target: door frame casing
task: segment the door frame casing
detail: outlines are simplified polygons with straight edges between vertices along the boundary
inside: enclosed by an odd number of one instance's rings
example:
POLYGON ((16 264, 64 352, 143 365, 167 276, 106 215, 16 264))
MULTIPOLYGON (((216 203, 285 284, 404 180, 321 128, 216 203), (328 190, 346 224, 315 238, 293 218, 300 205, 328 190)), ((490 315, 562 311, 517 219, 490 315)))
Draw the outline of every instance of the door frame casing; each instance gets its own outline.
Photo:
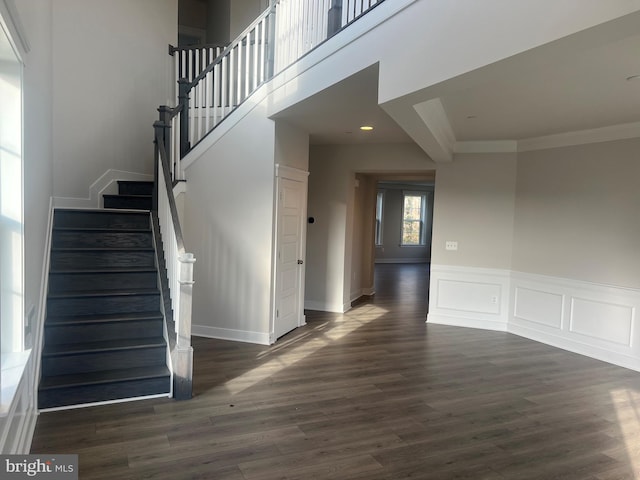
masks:
POLYGON ((298 302, 299 313, 297 327, 305 325, 306 321, 304 310, 305 277, 306 265, 306 230, 308 190, 308 180, 309 172, 307 171, 276 163, 275 168, 274 216, 272 266, 272 306, 269 333, 269 344, 275 343, 275 327, 279 302, 277 284, 279 271, 278 270, 279 265, 278 260, 280 225, 280 211, 281 207, 280 196, 281 183, 284 178, 302 184, 303 200, 300 211, 300 244, 299 257, 303 262, 298 272, 299 297, 298 302))

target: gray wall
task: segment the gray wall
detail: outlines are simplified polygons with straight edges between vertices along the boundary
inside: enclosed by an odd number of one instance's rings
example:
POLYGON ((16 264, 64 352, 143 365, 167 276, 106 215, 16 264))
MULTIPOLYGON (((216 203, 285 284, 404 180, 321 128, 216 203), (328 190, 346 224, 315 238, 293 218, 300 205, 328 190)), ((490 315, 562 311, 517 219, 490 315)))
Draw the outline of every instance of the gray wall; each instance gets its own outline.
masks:
POLYGON ((517 158, 515 154, 466 154, 456 156, 453 162, 438 164, 435 183, 433 231, 431 260, 432 264, 507 269, 511 267, 517 158), (445 251, 445 241, 458 241, 458 251, 445 251))
POLYGON ((513 264, 514 270, 640 289, 640 189, 637 184, 640 177, 640 139, 626 140, 529 152, 519 154, 516 189, 513 264))
POLYGON ((375 247, 375 258, 377 263, 412 262, 426 262, 430 261, 431 237, 431 231, 433 215, 433 188, 427 188, 423 185, 392 185, 383 183, 378 186, 379 190, 384 191, 382 245, 375 247), (403 191, 423 192, 427 194, 427 208, 425 229, 426 244, 422 246, 401 246, 401 239, 403 204, 403 191))

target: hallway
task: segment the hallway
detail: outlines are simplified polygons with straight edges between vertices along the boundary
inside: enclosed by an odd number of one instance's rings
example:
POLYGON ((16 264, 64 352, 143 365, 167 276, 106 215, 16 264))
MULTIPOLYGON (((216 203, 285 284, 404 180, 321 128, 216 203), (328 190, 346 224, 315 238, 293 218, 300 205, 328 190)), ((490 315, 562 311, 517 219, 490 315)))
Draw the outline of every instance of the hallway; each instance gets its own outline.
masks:
POLYGON ((640 478, 640 376, 635 372, 504 333, 426 324, 427 265, 377 265, 376 270, 376 295, 343 314, 307 312, 308 325, 296 330, 271 347, 200 338, 195 338, 194 399, 184 402, 162 399, 40 414, 31 453, 79 453, 81 479, 203 479, 222 480, 313 479, 360 480, 403 479, 549 479, 604 480, 640 478))

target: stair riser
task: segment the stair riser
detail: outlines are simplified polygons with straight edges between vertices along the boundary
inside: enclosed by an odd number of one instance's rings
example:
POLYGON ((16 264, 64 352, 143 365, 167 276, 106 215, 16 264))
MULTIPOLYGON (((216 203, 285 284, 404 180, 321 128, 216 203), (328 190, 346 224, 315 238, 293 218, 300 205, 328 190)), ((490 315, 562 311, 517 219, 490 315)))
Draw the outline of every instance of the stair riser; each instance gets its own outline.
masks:
POLYGON ((38 396, 39 409, 70 405, 106 401, 126 398, 169 393, 170 383, 170 377, 155 378, 95 385, 41 390, 38 396))
POLYGON ((66 325, 45 325, 45 346, 65 344, 75 341, 81 340, 85 342, 93 342, 136 338, 153 337, 163 337, 163 324, 162 319, 149 319, 151 320, 130 321, 108 322, 66 325))
POLYGON ((153 182, 122 181, 118 181, 118 193, 121 195, 152 195, 153 191, 153 182))
POLYGON ((153 247, 153 240, 151 232, 107 232, 75 231, 71 232, 57 230, 53 232, 52 245, 55 248, 149 248, 153 247))
POLYGON ((51 251, 51 270, 55 271, 66 270, 89 270, 98 268, 113 267, 123 268, 134 267, 155 267, 155 253, 151 251, 98 251, 51 251))
POLYGON ((157 272, 150 272, 99 273, 52 273, 49 277, 49 293, 75 292, 106 291, 129 289, 157 288, 157 272))
POLYGON ((145 210, 151 210, 152 204, 152 198, 144 196, 139 197, 115 196, 110 196, 104 195, 104 208, 124 209, 145 210))
POLYGON ((150 221, 149 214, 145 213, 127 213, 98 211, 56 210, 54 217, 54 227, 75 228, 102 228, 125 229, 150 229, 150 221))
POLYGON ((156 294, 118 296, 96 297, 81 297, 49 298, 47 302, 47 309, 48 315, 55 316, 70 316, 104 314, 120 314, 138 312, 144 312, 157 311, 160 304, 160 293, 156 294))
POLYGON ((166 347, 162 346, 91 353, 77 354, 43 355, 42 370, 44 376, 50 376, 94 372, 113 369, 120 369, 162 365, 166 365, 166 347))

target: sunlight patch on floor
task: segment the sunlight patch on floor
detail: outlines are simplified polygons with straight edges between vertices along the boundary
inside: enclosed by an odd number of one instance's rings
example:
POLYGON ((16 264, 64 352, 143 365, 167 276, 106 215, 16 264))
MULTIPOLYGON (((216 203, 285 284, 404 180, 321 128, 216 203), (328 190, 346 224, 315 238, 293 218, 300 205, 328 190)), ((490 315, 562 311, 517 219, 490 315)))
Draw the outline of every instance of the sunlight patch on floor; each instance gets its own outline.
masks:
POLYGON ((389 310, 373 305, 363 305, 352 310, 339 319, 332 322, 333 326, 322 334, 322 337, 309 338, 313 332, 306 333, 278 343, 257 357, 264 358, 276 355, 272 359, 249 371, 229 381, 225 385, 230 394, 235 395, 249 388, 259 382, 291 366, 333 342, 339 340, 363 326, 387 314, 389 310))
POLYGON ((640 393, 636 391, 627 389, 619 389, 610 391, 611 398, 616 410, 617 424, 624 439, 626 450, 626 454, 629 466, 633 471, 635 478, 640 478, 640 393))

